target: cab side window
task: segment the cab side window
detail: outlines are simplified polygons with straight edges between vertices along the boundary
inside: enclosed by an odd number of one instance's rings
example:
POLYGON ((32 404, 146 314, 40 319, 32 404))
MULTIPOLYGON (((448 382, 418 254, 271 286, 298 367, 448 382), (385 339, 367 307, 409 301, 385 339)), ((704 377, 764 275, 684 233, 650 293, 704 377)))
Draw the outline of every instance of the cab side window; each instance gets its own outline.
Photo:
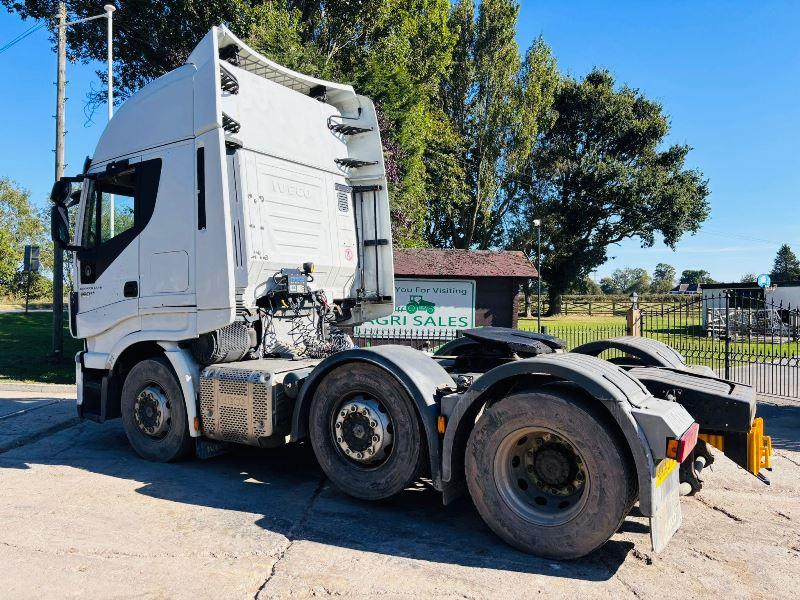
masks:
POLYGON ((144 230, 153 214, 158 193, 162 162, 159 157, 130 165, 126 164, 87 178, 83 184, 87 186, 81 238, 81 248, 76 255, 81 263, 80 275, 82 284, 93 284, 122 252, 144 230))
POLYGON ((133 228, 135 224, 136 201, 135 184, 135 168, 131 168, 110 176, 104 176, 97 179, 91 189, 84 236, 85 246, 94 247, 106 242, 133 228))

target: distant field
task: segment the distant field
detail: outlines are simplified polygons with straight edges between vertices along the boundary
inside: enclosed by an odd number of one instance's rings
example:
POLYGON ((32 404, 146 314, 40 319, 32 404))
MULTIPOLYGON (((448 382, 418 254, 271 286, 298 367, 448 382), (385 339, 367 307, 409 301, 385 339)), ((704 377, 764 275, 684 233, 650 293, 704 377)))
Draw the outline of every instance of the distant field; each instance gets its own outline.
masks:
MULTIPOLYGON (((625 326, 627 320, 622 316, 607 316, 567 315, 569 316, 551 317, 544 317, 541 319, 542 325, 552 328, 576 328, 616 326, 625 326)), ((518 328, 528 330, 535 330, 537 325, 537 319, 535 318, 520 318, 518 322, 518 328)))
POLYGON ((75 382, 75 368, 73 358, 75 354, 82 346, 81 341, 73 339, 69 333, 65 318, 64 339, 64 359, 55 364, 50 357, 52 346, 52 315, 48 313, 32 313, 28 314, 12 313, 0 314, 0 381, 14 381, 68 384, 75 382))
MULTIPOLYGON (((646 323, 647 337, 655 338, 668 344, 690 357, 694 364, 716 364, 725 350, 725 341, 720 337, 706 336, 700 318, 693 315, 684 316, 671 315, 663 317, 653 317, 646 323)), ((566 341, 568 349, 593 340, 625 335, 626 318, 622 317, 601 316, 591 317, 584 315, 543 318, 542 325, 548 327, 548 332, 566 341)), ((800 341, 776 337, 766 337, 746 339, 731 339, 730 346, 732 360, 748 362, 755 357, 762 361, 768 361, 779 358, 792 358, 800 356, 800 341)), ((519 329, 535 331, 537 324, 535 318, 519 318, 519 329)))

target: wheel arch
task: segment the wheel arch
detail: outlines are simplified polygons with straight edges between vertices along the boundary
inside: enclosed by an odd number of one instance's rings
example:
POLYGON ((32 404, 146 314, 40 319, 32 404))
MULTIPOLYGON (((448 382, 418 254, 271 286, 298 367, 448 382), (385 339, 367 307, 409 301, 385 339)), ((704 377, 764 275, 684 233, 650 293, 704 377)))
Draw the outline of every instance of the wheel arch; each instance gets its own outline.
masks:
POLYGON ((101 402, 105 403, 105 414, 112 415, 110 418, 120 417, 122 389, 128 372, 137 364, 144 360, 160 357, 166 358, 183 393, 190 433, 194 437, 200 436, 200 431, 195 426, 195 419, 198 415, 196 398, 199 387, 199 368, 189 351, 179 346, 176 342, 145 339, 140 339, 124 347, 119 353, 108 357, 108 373, 109 385, 104 386, 105 392, 101 402))
POLYGON ((596 357, 566 353, 547 355, 513 362, 498 367, 481 376, 461 397, 449 416, 442 447, 442 480, 449 485, 463 476, 464 458, 467 441, 480 411, 517 390, 534 390, 555 382, 566 382, 588 402, 594 402, 604 408, 629 453, 636 475, 643 512, 649 510, 650 496, 640 492, 649 489, 654 463, 647 439, 631 413, 631 409, 650 398, 650 394, 642 384, 614 365, 596 357))
POLYGON ((588 355, 597 357, 606 350, 615 349, 623 352, 640 360, 643 366, 651 366, 677 368, 685 368, 685 358, 676 350, 670 346, 658 340, 636 336, 621 336, 619 337, 593 341, 574 348, 571 352, 578 354, 588 355))
POLYGON ((449 374, 432 359, 422 352, 406 346, 387 345, 368 349, 355 349, 337 353, 323 360, 305 380, 298 395, 293 411, 291 441, 297 441, 308 438, 308 422, 311 404, 322 379, 333 370, 354 363, 366 363, 374 365, 382 369, 402 386, 410 398, 423 427, 428 449, 432 479, 437 483, 441 478, 441 454, 439 436, 437 429, 437 420, 439 413, 436 396, 443 387, 454 390, 455 384, 449 374))

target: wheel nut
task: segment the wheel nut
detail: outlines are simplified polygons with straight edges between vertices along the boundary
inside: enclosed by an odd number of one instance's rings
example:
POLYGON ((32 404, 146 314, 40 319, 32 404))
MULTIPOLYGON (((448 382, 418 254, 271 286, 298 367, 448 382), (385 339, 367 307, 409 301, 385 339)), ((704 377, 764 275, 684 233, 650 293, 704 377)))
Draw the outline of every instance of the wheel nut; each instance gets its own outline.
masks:
POLYGON ((374 442, 378 442, 380 439, 378 435, 373 435, 372 437, 372 441, 374 442))
POLYGON ((337 429, 341 428, 341 425, 338 421, 335 426, 337 429))
POLYGON ((342 443, 343 439, 340 437, 338 437, 337 440, 338 443, 342 443))
POLYGON ((361 459, 362 457, 363 459, 363 455, 360 451, 357 455, 357 458, 361 459))
POLYGON ((375 421, 371 421, 371 423, 370 423, 373 428, 377 426, 377 422, 375 421))
POLYGON ((342 410, 344 411, 341 411, 340 416, 344 417, 346 415, 346 411, 342 410))

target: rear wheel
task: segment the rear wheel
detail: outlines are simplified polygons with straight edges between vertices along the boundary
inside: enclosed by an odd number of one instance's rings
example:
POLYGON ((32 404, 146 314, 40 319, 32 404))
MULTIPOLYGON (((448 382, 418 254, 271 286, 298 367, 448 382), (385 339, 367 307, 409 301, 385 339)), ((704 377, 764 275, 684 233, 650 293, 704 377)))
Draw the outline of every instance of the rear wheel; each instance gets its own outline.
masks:
POLYGON ((318 387, 311 406, 309 427, 311 443, 318 461, 329 479, 346 493, 355 497, 372 500, 387 498, 401 491, 416 480, 425 461, 424 439, 415 409, 405 390, 389 373, 378 367, 363 363, 351 363, 336 368, 324 377, 318 387))
POLYGON ((478 421, 469 438, 466 459, 466 475, 470 493, 482 517, 492 530, 510 544, 524 551, 551 558, 576 558, 588 554, 606 542, 615 532, 630 509, 629 467, 625 452, 607 422, 607 417, 567 391, 542 391, 511 395, 487 409, 478 421))
POLYGON ((133 367, 126 377, 122 392, 121 410, 124 429, 131 445, 139 455, 148 460, 159 462, 167 462, 181 458, 189 454, 192 448, 183 393, 167 360, 161 357, 142 361, 133 367))

